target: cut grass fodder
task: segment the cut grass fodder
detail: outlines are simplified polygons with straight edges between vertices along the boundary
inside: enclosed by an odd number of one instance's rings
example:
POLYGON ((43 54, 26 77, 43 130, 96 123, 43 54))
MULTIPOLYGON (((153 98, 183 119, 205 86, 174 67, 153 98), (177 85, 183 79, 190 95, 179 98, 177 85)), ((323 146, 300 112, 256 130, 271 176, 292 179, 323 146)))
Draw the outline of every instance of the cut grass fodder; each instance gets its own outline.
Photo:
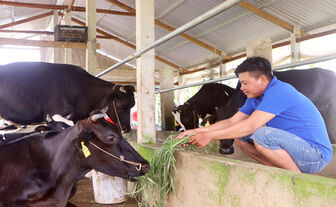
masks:
MULTIPOLYGON (((151 166, 149 172, 143 176, 139 177, 135 184, 134 191, 130 194, 138 201, 138 206, 149 207, 153 206, 158 207, 164 207, 164 200, 169 193, 174 192, 173 171, 176 170, 175 165, 175 161, 174 153, 177 146, 188 143, 189 136, 181 139, 175 139, 172 134, 165 140, 159 148, 155 151, 151 160, 149 161, 151 166)), ((215 144, 211 143, 206 148, 202 149, 207 153, 215 148, 215 144)), ((194 151, 196 147, 191 145, 187 149, 194 151)))

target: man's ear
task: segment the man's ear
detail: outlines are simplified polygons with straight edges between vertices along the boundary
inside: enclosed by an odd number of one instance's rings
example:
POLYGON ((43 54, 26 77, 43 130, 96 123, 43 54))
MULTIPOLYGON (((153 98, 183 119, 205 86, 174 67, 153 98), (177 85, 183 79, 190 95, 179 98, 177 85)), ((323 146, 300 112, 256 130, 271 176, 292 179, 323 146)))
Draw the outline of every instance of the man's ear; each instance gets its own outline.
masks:
POLYGON ((258 83, 263 86, 267 86, 269 82, 268 78, 264 75, 260 75, 258 79, 258 83))

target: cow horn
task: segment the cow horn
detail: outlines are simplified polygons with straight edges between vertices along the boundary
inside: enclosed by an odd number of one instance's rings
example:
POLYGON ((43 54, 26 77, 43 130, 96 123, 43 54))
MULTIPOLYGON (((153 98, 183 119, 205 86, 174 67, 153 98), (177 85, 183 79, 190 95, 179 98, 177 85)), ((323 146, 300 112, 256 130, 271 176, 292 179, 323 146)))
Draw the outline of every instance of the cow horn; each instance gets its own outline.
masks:
POLYGON ((100 112, 105 114, 108 110, 108 106, 106 106, 101 110, 102 111, 100 112))
POLYGON ((120 92, 124 93, 128 93, 127 92, 123 86, 120 86, 119 91, 120 89, 120 92))
POLYGON ((95 122, 99 119, 105 117, 105 114, 101 113, 97 114, 95 114, 91 116, 91 119, 94 123, 95 122))
POLYGON ((46 122, 52 122, 52 120, 49 114, 47 114, 46 118, 46 122))
POLYGON ((71 116, 71 114, 69 114, 63 118, 65 118, 65 119, 69 120, 71 116))

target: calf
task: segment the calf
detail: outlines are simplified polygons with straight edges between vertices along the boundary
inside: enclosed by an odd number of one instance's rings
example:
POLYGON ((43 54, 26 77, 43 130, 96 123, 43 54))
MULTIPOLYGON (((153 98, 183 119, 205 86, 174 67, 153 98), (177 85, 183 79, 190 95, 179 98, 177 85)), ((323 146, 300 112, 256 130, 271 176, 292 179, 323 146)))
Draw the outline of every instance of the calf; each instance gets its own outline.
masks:
POLYGON ((73 194, 72 190, 75 184, 84 174, 93 169, 112 176, 118 176, 133 181, 138 177, 149 171, 149 163, 141 157, 122 136, 118 127, 105 120, 106 114, 101 112, 91 113, 89 118, 84 120, 78 121, 75 126, 67 128, 61 131, 50 131, 42 134, 38 133, 34 133, 23 137, 19 140, 6 145, 0 146, 0 207, 17 206, 58 206, 63 207, 67 205, 69 197, 73 194))

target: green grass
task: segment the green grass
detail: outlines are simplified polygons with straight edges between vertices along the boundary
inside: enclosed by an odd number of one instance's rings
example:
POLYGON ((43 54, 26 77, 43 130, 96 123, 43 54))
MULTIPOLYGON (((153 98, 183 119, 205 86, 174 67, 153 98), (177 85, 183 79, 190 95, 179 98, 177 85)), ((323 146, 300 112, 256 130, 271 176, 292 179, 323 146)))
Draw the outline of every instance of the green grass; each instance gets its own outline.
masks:
MULTIPOLYGON (((171 135, 165 140, 160 147, 154 153, 150 161, 149 161, 151 166, 149 172, 143 176, 139 177, 135 184, 135 188, 131 194, 131 196, 137 200, 138 206, 149 207, 153 206, 158 207, 164 207, 164 200, 169 193, 174 192, 173 170, 177 170, 175 168, 175 161, 174 152, 176 151, 176 147, 187 143, 189 136, 181 139, 175 139, 173 135, 171 135)), ((217 144, 211 143, 201 150, 205 153, 212 151, 218 151, 217 144)), ((199 151, 196 146, 190 145, 187 148, 187 150, 192 151, 199 151)))
POLYGON ((137 201, 139 206, 149 207, 150 206, 161 207, 165 205, 163 203, 165 198, 170 192, 174 192, 173 178, 172 174, 175 169, 175 160, 174 153, 176 146, 181 145, 187 143, 189 136, 178 140, 172 137, 174 136, 169 136, 163 143, 159 149, 155 151, 154 155, 150 161, 151 166, 149 171, 146 175, 139 177, 135 184, 134 192, 133 190, 132 195, 137 201))

